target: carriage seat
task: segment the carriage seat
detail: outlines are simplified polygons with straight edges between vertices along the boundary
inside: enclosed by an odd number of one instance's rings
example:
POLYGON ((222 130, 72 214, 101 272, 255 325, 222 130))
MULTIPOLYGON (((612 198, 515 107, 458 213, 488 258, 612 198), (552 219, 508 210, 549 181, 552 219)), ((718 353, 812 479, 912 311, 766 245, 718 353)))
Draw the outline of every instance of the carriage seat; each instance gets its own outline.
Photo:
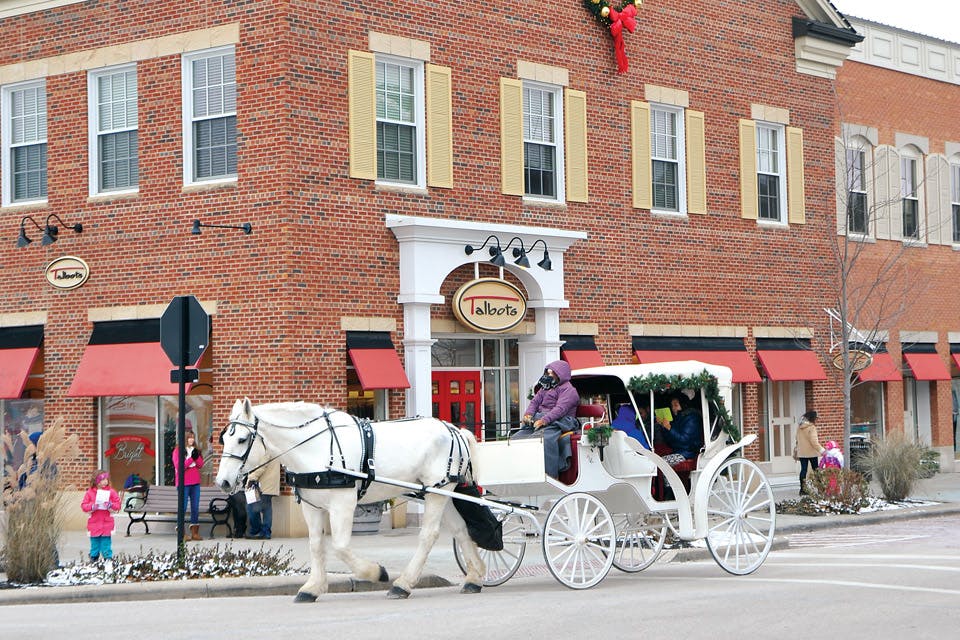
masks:
POLYGON ((641 444, 621 431, 616 430, 611 434, 609 443, 604 449, 604 466, 611 475, 618 478, 624 478, 654 476, 657 472, 656 464, 634 450, 641 448, 641 444))

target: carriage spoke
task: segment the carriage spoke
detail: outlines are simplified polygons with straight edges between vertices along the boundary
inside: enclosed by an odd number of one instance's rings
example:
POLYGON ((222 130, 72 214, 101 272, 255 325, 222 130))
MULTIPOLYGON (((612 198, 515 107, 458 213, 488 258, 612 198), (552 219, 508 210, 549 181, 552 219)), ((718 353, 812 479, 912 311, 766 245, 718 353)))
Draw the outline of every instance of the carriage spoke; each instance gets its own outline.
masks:
POLYGON ((611 516, 602 503, 592 495, 579 493, 565 496, 556 503, 547 518, 544 529, 543 551, 548 567, 555 578, 566 586, 578 589, 588 588, 601 580, 612 565, 616 542, 616 532, 611 516))
POLYGON ((772 544, 775 521, 775 509, 772 492, 766 479, 754 463, 740 457, 725 462, 716 473, 713 479, 707 507, 709 521, 707 539, 708 548, 716 561, 725 570, 734 574, 746 574, 756 570, 763 562, 772 544))

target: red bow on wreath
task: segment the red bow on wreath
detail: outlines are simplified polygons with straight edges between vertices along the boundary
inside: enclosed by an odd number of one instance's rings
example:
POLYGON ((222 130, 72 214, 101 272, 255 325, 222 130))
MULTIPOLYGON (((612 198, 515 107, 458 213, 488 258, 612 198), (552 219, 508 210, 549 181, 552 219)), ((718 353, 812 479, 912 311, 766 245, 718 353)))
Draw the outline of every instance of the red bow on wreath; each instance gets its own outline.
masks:
POLYGON ((610 6, 609 18, 611 22, 610 28, 610 32, 614 40, 615 48, 615 55, 619 73, 626 73, 628 70, 628 61, 625 50, 625 45, 622 32, 625 28, 629 33, 635 32, 637 10, 635 4, 627 4, 620 12, 610 6))

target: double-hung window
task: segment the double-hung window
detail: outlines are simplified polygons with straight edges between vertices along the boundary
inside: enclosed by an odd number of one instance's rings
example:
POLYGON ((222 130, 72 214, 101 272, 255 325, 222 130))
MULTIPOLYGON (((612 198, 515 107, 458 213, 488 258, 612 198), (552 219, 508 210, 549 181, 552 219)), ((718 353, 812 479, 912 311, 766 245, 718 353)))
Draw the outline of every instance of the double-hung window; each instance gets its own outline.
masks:
POLYGON ((524 188, 524 194, 529 197, 556 200, 562 200, 563 174, 563 166, 561 96, 561 89, 524 82, 523 89, 524 188))
POLYGON ((90 121, 91 194, 135 190, 138 185, 138 113, 137 73, 134 66, 93 72, 89 75, 90 121))
POLYGON ((866 153, 861 149, 848 149, 846 153, 847 163, 847 173, 849 182, 847 192, 847 229, 849 233, 866 235, 868 231, 868 220, 865 163, 866 153))
POLYGON ((683 113, 681 109, 651 104, 650 114, 651 134, 652 206, 654 210, 683 213, 685 200, 684 138, 683 113))
POLYGON ((47 116, 45 82, 41 81, 5 87, 2 92, 3 108, 3 127, 4 181, 3 204, 14 204, 43 201, 47 198, 47 116))
POLYGON ((905 156, 901 158, 901 186, 902 208, 902 238, 907 239, 919 239, 919 207, 918 184, 918 162, 916 158, 905 156))
POLYGON ((184 133, 185 154, 184 171, 185 183, 235 180, 237 173, 236 92, 235 56, 233 47, 190 54, 183 57, 184 133))
POLYGON ((758 188, 758 218, 762 221, 785 222, 786 208, 786 179, 784 147, 784 130, 783 126, 757 122, 756 128, 758 188))
POLYGON ((376 103, 377 177, 378 181, 418 186, 423 186, 425 174, 423 62, 377 55, 376 68, 376 103))
POLYGON ((952 222, 952 243, 960 243, 960 163, 950 164, 950 183, 952 222))

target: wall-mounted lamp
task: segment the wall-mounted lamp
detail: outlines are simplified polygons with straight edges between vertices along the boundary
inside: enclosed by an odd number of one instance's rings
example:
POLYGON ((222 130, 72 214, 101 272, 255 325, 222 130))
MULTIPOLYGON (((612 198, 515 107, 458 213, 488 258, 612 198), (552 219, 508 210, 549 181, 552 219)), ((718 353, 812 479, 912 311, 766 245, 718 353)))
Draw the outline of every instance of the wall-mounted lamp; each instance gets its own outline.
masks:
POLYGON ((25 233, 25 223, 29 220, 38 230, 43 231, 43 228, 30 216, 24 216, 20 222, 19 234, 16 245, 19 249, 27 246, 33 242, 25 233))
POLYGON ((245 223, 241 225, 231 225, 209 224, 202 223, 198 220, 194 220, 192 225, 191 234, 196 235, 201 235, 201 228, 220 228, 235 229, 242 230, 247 235, 252 234, 252 227, 251 223, 245 223))
POLYGON ((504 247, 497 236, 491 234, 480 247, 475 248, 471 245, 465 245, 465 254, 470 255, 474 252, 487 246, 492 240, 496 244, 489 246, 490 262, 499 267, 503 267, 507 263, 502 253, 516 243, 520 246, 513 249, 514 264, 525 269, 531 268, 527 254, 533 250, 538 244, 542 244, 544 249, 543 259, 536 264, 546 271, 552 270, 552 264, 546 244, 543 239, 537 239, 527 248, 520 237, 513 237, 504 247))
POLYGON ((77 233, 82 233, 83 227, 81 223, 77 223, 73 225, 69 225, 66 223, 55 214, 48 214, 46 221, 46 227, 41 242, 42 245, 47 246, 57 241, 59 232, 59 226, 51 225, 50 220, 55 219, 62 227, 71 229, 77 233))

